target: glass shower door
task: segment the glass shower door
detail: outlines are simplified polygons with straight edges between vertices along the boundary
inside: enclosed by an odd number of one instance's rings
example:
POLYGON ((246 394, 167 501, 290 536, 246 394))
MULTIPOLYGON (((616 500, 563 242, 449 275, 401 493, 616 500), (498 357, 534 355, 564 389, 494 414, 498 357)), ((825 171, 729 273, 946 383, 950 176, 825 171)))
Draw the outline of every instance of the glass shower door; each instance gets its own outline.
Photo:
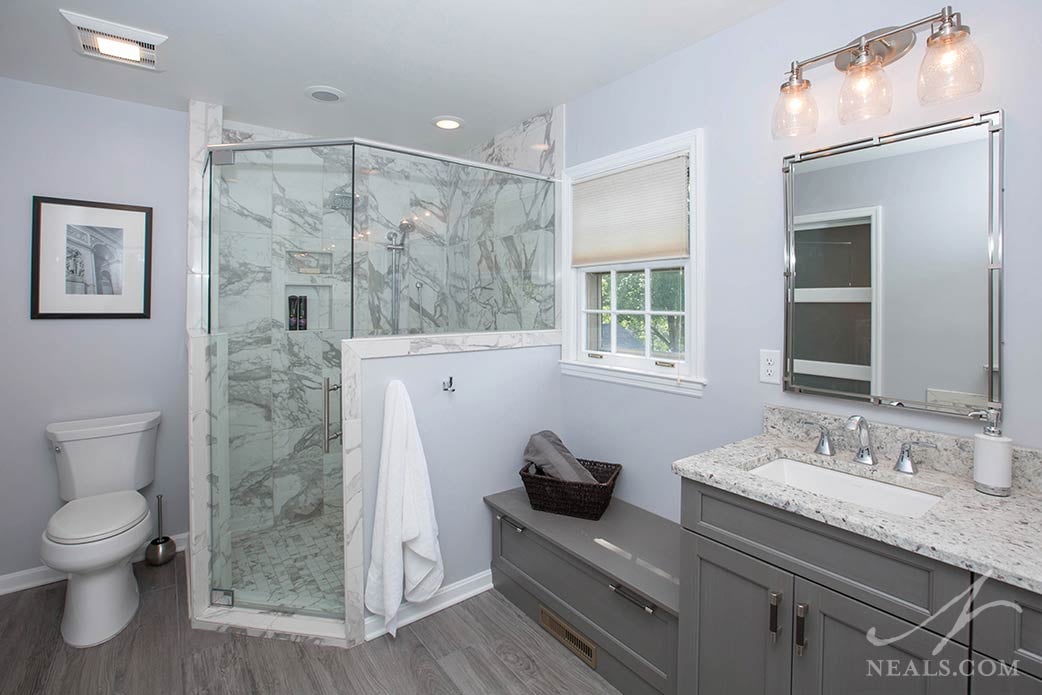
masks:
POLYGON ((342 460, 338 441, 325 453, 324 401, 328 395, 333 432, 339 431, 339 397, 325 394, 322 381, 340 384, 340 341, 351 336, 353 147, 347 146, 236 151, 234 163, 212 166, 210 218, 210 324, 213 370, 211 399, 215 417, 211 433, 211 578, 214 602, 342 619, 344 609, 342 460))

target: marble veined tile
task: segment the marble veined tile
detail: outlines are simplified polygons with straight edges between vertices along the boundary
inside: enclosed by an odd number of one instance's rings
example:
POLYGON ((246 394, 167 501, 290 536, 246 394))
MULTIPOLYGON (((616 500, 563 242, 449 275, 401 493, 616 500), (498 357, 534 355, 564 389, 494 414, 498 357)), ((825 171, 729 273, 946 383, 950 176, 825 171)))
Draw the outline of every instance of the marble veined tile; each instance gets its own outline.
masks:
POLYGON ((246 151, 236 153, 235 164, 218 166, 216 173, 219 197, 218 214, 222 233, 235 232, 260 234, 270 232, 272 228, 272 151, 246 151))
POLYGON ((273 230, 276 235, 291 237, 299 236, 318 237, 322 230, 322 211, 324 163, 309 147, 273 150, 273 230))
POLYGON ((269 528, 273 523, 273 495, 272 472, 273 438, 270 432, 248 432, 231 437, 229 447, 229 459, 231 494, 231 532, 269 528))
POLYGON ((323 479, 325 471, 321 446, 322 429, 320 423, 312 427, 290 429, 276 432, 274 436, 274 451, 275 459, 273 469, 274 516, 276 525, 296 522, 319 516, 323 513, 323 479))
MULTIPOLYGON (((329 377, 332 383, 340 383, 340 341, 349 337, 348 331, 304 331, 290 332, 276 332, 272 364, 273 411, 274 429, 279 430, 302 427, 308 427, 321 423, 323 406, 322 399, 322 377, 329 377)), ((337 398, 331 397, 335 415, 337 398)))

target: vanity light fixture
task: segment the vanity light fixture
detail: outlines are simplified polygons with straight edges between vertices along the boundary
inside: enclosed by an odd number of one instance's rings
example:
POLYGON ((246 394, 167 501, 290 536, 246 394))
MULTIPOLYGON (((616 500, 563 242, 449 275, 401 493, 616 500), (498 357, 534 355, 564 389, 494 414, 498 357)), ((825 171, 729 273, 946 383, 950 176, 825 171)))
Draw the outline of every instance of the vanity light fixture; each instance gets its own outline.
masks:
POLYGON ((931 26, 932 31, 927 40, 927 50, 920 67, 918 82, 918 94, 920 102, 924 105, 979 92, 983 83, 983 59, 979 49, 970 37, 970 28, 961 23, 961 13, 952 13, 948 6, 937 26, 931 26))
POLYGON ((838 115, 840 122, 844 124, 886 115, 891 111, 893 100, 893 90, 883 67, 882 58, 870 50, 866 41, 862 36, 859 48, 846 70, 846 75, 839 94, 838 115))
POLYGON ((793 62, 787 81, 781 85, 779 96, 774 108, 772 119, 772 133, 775 139, 813 133, 816 129, 818 121, 818 114, 816 102, 810 89, 811 85, 810 81, 802 77, 802 70, 797 62, 793 62))
POLYGON ((841 123, 846 124, 889 114, 893 103, 893 89, 883 67, 900 59, 910 51, 916 42, 916 31, 929 28, 931 33, 927 41, 927 51, 920 67, 918 82, 918 98, 923 105, 976 93, 981 90, 983 67, 980 51, 971 40, 969 27, 962 24, 961 15, 949 6, 935 14, 898 27, 888 27, 868 33, 843 46, 802 61, 793 61, 787 81, 781 85, 780 93, 772 114, 772 133, 775 139, 811 134, 817 129, 817 111, 809 81, 803 77, 804 70, 832 58, 837 69, 847 73, 839 94, 838 115, 841 123))

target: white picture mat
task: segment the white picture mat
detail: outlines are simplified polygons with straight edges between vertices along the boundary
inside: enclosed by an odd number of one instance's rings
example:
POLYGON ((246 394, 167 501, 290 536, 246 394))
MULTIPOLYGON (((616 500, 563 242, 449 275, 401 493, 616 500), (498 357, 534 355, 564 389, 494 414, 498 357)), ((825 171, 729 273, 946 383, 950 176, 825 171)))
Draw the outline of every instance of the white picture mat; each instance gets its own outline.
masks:
POLYGON ((145 273, 145 212, 105 208, 83 207, 43 202, 40 212, 39 257, 39 312, 43 314, 62 313, 87 314, 135 314, 143 312, 145 273), (66 237, 68 225, 123 228, 123 282, 121 295, 86 295, 66 294, 66 237))

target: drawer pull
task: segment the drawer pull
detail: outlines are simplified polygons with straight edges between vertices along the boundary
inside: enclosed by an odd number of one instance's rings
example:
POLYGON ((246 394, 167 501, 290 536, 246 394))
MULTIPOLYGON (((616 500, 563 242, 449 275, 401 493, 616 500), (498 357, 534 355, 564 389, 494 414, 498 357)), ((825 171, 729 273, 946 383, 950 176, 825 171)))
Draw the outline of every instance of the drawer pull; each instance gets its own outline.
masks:
POLYGON ((649 614, 653 615, 655 611, 655 607, 644 603, 644 602, 637 597, 632 595, 627 591, 618 585, 609 583, 608 588, 614 593, 636 605, 649 614))
POLYGON ((768 591, 769 603, 769 638, 771 643, 776 643, 779 631, 779 607, 781 603, 782 593, 775 591, 768 591))
POLYGON ((809 608, 808 604, 802 603, 798 603, 796 609, 795 640, 795 646, 796 656, 803 656, 807 643, 805 631, 805 627, 806 619, 809 608))
POLYGON ((513 528, 519 535, 525 531, 525 528, 518 525, 513 522, 507 518, 503 516, 498 516, 497 518, 513 528))

